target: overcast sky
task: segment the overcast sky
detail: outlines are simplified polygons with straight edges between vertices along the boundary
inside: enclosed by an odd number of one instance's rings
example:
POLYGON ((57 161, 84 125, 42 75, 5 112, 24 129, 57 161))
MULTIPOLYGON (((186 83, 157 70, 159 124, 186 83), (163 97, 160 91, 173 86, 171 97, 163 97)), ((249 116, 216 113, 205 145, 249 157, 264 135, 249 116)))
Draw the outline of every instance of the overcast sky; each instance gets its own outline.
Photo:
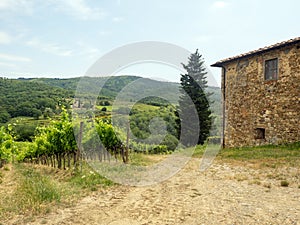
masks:
MULTIPOLYGON (((219 83, 220 70, 209 66, 216 61, 281 41, 300 36, 300 1, 296 0, 277 1, 273 0, 235 0, 214 1, 210 0, 189 0, 185 1, 173 0, 68 0, 0 0, 0 76, 11 77, 57 77, 62 78, 78 76, 82 76, 95 61, 105 54, 118 47, 135 42, 146 41, 160 41, 175 44, 193 52, 198 48, 212 74, 219 83)), ((180 72, 162 65, 158 66, 148 64, 129 67, 118 73, 146 74, 161 78, 167 76, 168 73, 175 73, 169 79, 173 81, 179 77, 180 72)))

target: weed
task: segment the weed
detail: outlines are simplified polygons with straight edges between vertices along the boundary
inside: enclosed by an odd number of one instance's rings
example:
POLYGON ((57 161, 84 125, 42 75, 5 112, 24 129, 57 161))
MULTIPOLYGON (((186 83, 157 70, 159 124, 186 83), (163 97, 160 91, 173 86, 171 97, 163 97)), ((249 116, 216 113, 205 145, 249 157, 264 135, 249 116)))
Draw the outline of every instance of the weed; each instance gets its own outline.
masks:
POLYGON ((256 179, 248 182, 250 183, 248 184, 252 184, 261 185, 261 181, 256 179))
POLYGON ((285 180, 282 180, 280 184, 281 184, 282 187, 288 187, 289 186, 289 182, 285 180))

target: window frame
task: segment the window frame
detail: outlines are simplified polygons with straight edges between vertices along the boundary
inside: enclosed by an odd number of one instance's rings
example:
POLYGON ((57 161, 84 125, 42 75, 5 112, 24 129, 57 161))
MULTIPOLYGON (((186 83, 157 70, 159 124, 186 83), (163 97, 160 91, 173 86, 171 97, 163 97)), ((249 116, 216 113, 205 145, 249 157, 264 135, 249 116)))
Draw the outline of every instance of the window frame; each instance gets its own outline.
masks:
POLYGON ((254 139, 257 140, 265 140, 266 138, 266 129, 262 127, 257 127, 259 128, 255 128, 254 131, 254 139))
MULTIPOLYGON (((272 58, 264 60, 264 81, 277 81, 279 78, 279 61, 278 57, 273 57, 275 58, 272 58), (267 63, 272 61, 276 61, 276 75, 275 79, 272 75, 272 79, 271 76, 267 76, 267 63)), ((274 67, 272 70, 272 71, 274 70, 275 71, 274 67)), ((269 70, 268 72, 270 72, 269 70)))

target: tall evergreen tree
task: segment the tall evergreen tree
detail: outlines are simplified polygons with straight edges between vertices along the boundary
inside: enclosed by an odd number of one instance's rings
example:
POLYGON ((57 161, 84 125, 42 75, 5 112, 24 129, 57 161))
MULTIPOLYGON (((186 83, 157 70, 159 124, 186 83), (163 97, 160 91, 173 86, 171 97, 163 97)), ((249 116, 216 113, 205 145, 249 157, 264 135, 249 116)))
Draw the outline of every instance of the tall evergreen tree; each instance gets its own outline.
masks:
POLYGON ((209 135, 212 124, 213 119, 211 113, 209 102, 209 97, 212 93, 206 93, 207 83, 207 73, 204 66, 204 62, 201 55, 199 54, 197 48, 196 52, 190 55, 188 63, 186 65, 182 63, 183 68, 188 72, 185 74, 181 74, 181 86, 180 90, 181 94, 179 101, 179 108, 180 120, 177 121, 180 122, 181 133, 179 132, 182 140, 182 144, 189 146, 196 144, 203 144, 209 135), (194 136, 198 134, 198 138, 194 136))

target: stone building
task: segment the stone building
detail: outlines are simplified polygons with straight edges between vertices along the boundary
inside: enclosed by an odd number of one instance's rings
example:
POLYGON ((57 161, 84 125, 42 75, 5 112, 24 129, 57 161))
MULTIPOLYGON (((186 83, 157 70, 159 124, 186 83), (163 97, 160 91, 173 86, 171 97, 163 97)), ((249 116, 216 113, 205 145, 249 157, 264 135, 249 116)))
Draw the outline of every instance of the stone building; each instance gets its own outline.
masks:
POLYGON ((266 144, 278 144, 282 143, 300 141, 300 37, 282 42, 243 54, 216 62, 210 66, 222 68, 223 128, 223 147, 252 146, 266 144))

